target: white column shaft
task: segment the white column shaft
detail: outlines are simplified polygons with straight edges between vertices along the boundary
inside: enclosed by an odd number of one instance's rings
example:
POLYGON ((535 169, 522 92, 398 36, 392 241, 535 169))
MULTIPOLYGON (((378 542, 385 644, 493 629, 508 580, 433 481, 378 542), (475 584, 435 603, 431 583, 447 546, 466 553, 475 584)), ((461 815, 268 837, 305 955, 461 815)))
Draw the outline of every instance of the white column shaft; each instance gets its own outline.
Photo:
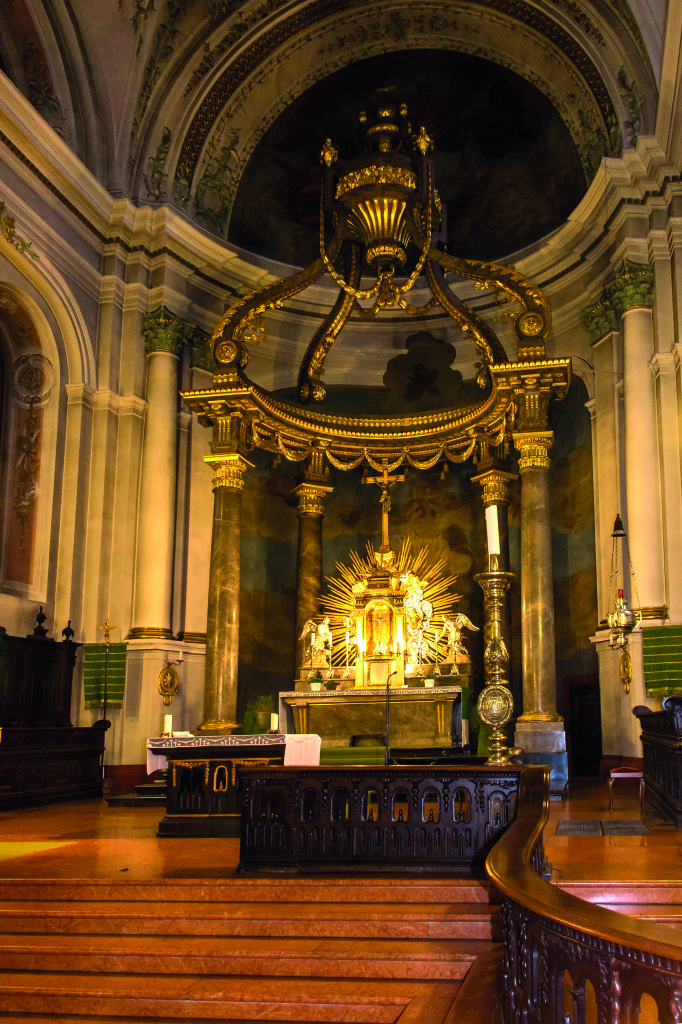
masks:
POLYGON ((147 397, 148 404, 143 447, 138 521, 134 627, 170 630, 172 593, 176 483, 178 363, 177 356, 164 351, 152 351, 148 356, 147 397))
MULTIPOLYGON (((663 606, 666 602, 664 570, 662 510, 655 381, 650 361, 653 355, 652 313, 649 308, 635 307, 622 313, 624 348, 624 408, 627 517, 626 527, 640 605, 644 607, 663 606)), ((634 606, 637 602, 637 595, 633 593, 630 598, 634 606)))

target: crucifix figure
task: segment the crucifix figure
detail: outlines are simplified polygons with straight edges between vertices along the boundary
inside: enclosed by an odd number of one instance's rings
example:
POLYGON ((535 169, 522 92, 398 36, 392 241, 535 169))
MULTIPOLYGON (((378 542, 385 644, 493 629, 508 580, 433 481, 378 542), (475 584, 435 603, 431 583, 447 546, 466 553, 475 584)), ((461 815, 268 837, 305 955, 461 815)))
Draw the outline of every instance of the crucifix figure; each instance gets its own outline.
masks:
POLYGON ((384 554, 390 552, 391 549, 389 540, 388 519, 391 508, 391 501, 388 492, 390 487, 397 482, 405 482, 405 474, 389 475, 388 466, 388 459, 382 460, 382 475, 373 477, 366 476, 363 482, 376 484, 381 487, 382 491, 380 501, 382 508, 382 541, 380 553, 384 554))

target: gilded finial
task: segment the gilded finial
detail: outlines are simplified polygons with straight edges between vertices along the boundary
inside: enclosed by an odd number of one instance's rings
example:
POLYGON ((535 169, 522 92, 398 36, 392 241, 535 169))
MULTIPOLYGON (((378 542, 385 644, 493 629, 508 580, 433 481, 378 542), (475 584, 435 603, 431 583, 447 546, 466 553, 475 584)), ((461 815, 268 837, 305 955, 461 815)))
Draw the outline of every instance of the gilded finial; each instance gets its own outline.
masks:
POLYGON ((403 118, 407 116, 408 109, 406 104, 402 103, 400 107, 400 114, 403 118))
POLYGON ((413 136, 414 147, 419 150, 424 156, 430 147, 431 149, 433 145, 433 139, 428 135, 424 126, 421 126, 418 135, 413 136))
POLYGON ((327 138, 323 146, 320 155, 320 162, 330 168, 336 161, 338 156, 338 150, 333 146, 331 139, 327 138))

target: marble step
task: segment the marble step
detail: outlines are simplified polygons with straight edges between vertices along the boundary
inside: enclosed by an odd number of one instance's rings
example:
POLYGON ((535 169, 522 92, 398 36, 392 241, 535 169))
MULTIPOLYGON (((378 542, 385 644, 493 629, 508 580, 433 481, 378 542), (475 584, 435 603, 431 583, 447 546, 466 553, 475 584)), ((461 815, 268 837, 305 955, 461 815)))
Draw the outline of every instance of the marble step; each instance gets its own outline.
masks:
POLYGON ((364 904, 368 903, 411 904, 499 903, 499 895, 490 883, 468 879, 383 877, 321 878, 279 877, 266 879, 260 876, 229 878, 219 880, 174 879, 113 881, 109 879, 32 879, 24 878, 0 879, 0 901, 125 901, 196 902, 215 903, 219 902, 326 903, 364 904))
POLYGON ((222 938, 199 936, 168 938, 130 936, 48 935, 14 936, 0 935, 0 964, 5 971, 151 974, 223 976, 321 977, 417 980, 462 980, 480 952, 488 952, 491 944, 478 940, 402 940, 382 939, 360 944, 356 939, 326 939, 222 938))
POLYGON ((297 1022, 312 1024, 394 1024, 400 1018, 401 1024, 443 1024, 455 1000, 459 987, 459 982, 391 982, 371 980, 360 986, 356 980, 342 980, 262 978, 211 978, 173 975, 141 976, 110 975, 106 976, 51 973, 20 975, 2 971, 0 975, 0 1018, 20 1022, 22 1014, 48 1014, 53 1023, 79 1007, 77 1019, 103 1022, 147 1020, 169 1024, 173 1020, 244 1022, 258 1020, 297 1022))
POLYGON ((561 890, 588 902, 595 903, 615 909, 615 905, 622 904, 643 906, 648 905, 667 906, 682 905, 682 884, 679 880, 635 881, 608 880, 602 882, 592 881, 561 882, 555 883, 561 890))
POLYGON ((499 938, 501 931, 500 907, 475 903, 443 904, 312 904, 198 903, 128 902, 86 903, 29 901, 21 904, 10 901, 0 903, 0 933, 65 934, 187 935, 354 938, 375 939, 484 939, 499 938))
POLYGON ((658 924, 663 924, 675 928, 682 928, 682 905, 629 904, 616 904, 600 903, 599 905, 607 909, 629 916, 634 917, 658 924))

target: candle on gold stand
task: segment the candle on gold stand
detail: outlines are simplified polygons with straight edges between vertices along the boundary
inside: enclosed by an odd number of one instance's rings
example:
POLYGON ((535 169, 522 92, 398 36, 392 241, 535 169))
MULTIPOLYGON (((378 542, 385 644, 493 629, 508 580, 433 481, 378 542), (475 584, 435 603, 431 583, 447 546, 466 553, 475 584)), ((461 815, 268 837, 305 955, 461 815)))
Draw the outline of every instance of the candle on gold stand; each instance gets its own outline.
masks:
POLYGON ((513 698, 508 688, 508 682, 505 677, 509 659, 501 628, 505 592, 515 575, 499 570, 499 554, 491 552, 489 556, 489 571, 475 575, 475 579, 483 589, 487 642, 484 654, 485 686, 478 698, 477 709, 481 720, 492 727, 492 734, 489 746, 489 756, 486 764, 498 766, 509 764, 508 749, 505 743, 504 727, 511 717, 513 709, 513 698))

